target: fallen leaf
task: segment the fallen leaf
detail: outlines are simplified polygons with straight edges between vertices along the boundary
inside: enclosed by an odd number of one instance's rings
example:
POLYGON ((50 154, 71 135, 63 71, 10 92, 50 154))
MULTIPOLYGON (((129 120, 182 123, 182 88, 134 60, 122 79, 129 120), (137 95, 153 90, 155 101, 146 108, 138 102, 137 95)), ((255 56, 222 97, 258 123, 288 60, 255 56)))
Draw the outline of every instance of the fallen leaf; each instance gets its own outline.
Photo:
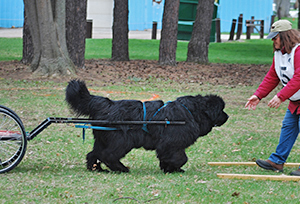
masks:
POLYGON ((240 193, 236 192, 235 191, 232 195, 234 198, 235 196, 238 197, 240 193))

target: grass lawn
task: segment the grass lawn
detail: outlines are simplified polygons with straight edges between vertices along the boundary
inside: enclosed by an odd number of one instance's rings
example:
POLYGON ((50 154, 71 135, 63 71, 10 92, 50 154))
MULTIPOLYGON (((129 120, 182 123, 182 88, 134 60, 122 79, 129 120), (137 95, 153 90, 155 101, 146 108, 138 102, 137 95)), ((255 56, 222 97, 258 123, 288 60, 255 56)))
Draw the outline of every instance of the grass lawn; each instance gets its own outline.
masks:
MULTIPOLYGON (((209 48, 209 61, 213 63, 227 63, 250 64, 271 64, 273 55, 272 50, 272 44, 271 40, 249 40, 245 41, 234 41, 222 43, 210 43, 209 48)), ((149 40, 129 39, 129 51, 130 59, 158 60, 159 52, 159 40, 149 40)), ((86 48, 85 59, 109 59, 111 56, 111 49, 112 43, 111 39, 86 39, 86 48)), ((0 61, 21 60, 22 56, 22 38, 0 38, 0 61)), ((176 61, 186 61, 188 42, 184 41, 178 41, 177 48, 176 61)))
MULTIPOLYGON (((230 117, 228 121, 221 127, 214 128, 207 136, 198 139, 196 143, 185 150, 189 160, 184 167, 185 173, 164 174, 159 168, 159 164, 155 152, 142 149, 134 149, 121 160, 126 166, 130 167, 130 173, 101 173, 87 171, 85 165, 85 156, 93 148, 93 138, 91 130, 87 130, 85 142, 82 139, 81 130, 65 124, 53 124, 28 143, 26 154, 21 163, 9 173, 1 174, 1 184, 0 203, 136 203, 149 201, 149 203, 242 203, 300 203, 299 193, 300 189, 299 182, 249 180, 231 179, 220 179, 215 175, 218 173, 256 174, 281 175, 277 173, 263 170, 258 167, 238 166, 239 167, 209 166, 207 162, 216 161, 233 162, 246 162, 258 159, 266 159, 275 150, 278 140, 282 120, 286 110, 288 103, 283 103, 279 109, 269 109, 266 104, 272 97, 277 89, 261 102, 256 111, 249 111, 244 108, 246 102, 258 86, 213 86, 209 84, 177 84, 173 87, 167 82, 153 80, 146 82, 147 90, 140 90, 141 83, 133 81, 130 85, 124 83, 120 85, 93 86, 89 87, 115 100, 122 99, 142 99, 149 98, 154 94, 160 95, 160 99, 167 101, 183 95, 210 94, 219 94, 227 104, 225 110, 230 117)), ((60 83, 36 81, 22 81, 0 78, 0 104, 8 107, 14 110, 22 120, 27 131, 31 130, 48 117, 73 117, 64 100, 64 89, 68 83, 60 83)), ((216 43, 210 44, 209 57, 212 62, 223 63, 269 64, 272 60, 272 46, 269 40, 251 40, 244 43, 240 42, 216 43)), ((132 59, 157 59, 158 41, 130 40, 130 55, 132 59), (142 42, 144 46, 139 46, 142 42)), ((9 40, 0 38, 0 60, 21 59, 21 39, 14 39, 9 40), (7 41, 7 47, 2 43, 7 41)), ((88 40, 86 58, 110 58, 110 40, 88 40)), ((287 162, 299 162, 299 141, 297 141, 287 162)), ((179 42, 178 47, 179 53, 177 57, 180 61, 185 59, 187 42, 179 42)), ((288 174, 296 168, 286 167, 284 174, 288 174)))
MULTIPOLYGON (((142 96, 138 85, 123 86, 89 87, 103 93, 113 99, 131 98, 142 99, 154 93, 159 95, 162 100, 172 100, 181 95, 215 93, 221 96, 226 102, 226 112, 231 116, 224 126, 216 128, 206 137, 199 138, 197 142, 186 150, 189 160, 184 167, 185 173, 164 174, 159 168, 155 152, 139 149, 131 151, 122 161, 126 166, 130 167, 130 173, 100 173, 87 171, 85 167, 85 155, 92 149, 93 141, 92 132, 88 130, 84 144, 81 135, 81 130, 65 124, 54 124, 46 129, 33 140, 29 142, 25 157, 19 165, 9 173, 1 175, 2 192, 0 196, 0 203, 100 203, 112 203, 115 199, 127 197, 136 199, 141 202, 153 199, 152 203, 280 203, 284 202, 293 203, 299 203, 299 182, 268 181, 229 179, 220 179, 215 175, 218 173, 259 174, 279 175, 277 173, 265 171, 257 167, 249 167, 245 166, 235 167, 209 166, 206 162, 217 161, 234 161, 238 162, 253 161, 260 158, 265 159, 276 149, 280 127, 287 106, 286 102, 277 110, 267 108, 267 100, 263 100, 256 111, 249 111, 243 108, 247 98, 251 95, 256 87, 246 87, 238 86, 234 88, 219 86, 188 84, 176 87, 176 91, 166 83, 157 84, 153 81, 156 87, 152 89, 150 84, 149 89, 142 96), (193 90, 202 90, 197 92, 189 92, 188 86, 193 90), (122 92, 118 92, 121 88, 122 92)), ((27 131, 31 130, 49 116, 72 117, 64 101, 64 93, 65 83, 42 82, 36 81, 15 81, 7 79, 1 79, 0 104, 7 106, 16 111, 21 118, 27 131)), ((299 162, 298 158, 300 153, 297 142, 287 162, 299 162)), ((117 200, 117 203, 137 203, 130 198, 117 200)), ((285 168, 285 173, 288 174, 294 168, 285 168)))

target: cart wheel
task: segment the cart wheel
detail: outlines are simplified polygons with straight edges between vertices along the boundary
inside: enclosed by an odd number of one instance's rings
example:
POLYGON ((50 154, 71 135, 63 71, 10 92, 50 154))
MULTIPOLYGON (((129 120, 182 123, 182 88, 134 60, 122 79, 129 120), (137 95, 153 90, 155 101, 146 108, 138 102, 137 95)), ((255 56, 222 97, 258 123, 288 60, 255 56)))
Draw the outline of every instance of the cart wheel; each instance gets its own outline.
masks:
POLYGON ((0 173, 4 173, 9 171, 16 167, 20 163, 24 156, 26 151, 27 142, 27 138, 25 130, 23 125, 19 117, 12 111, 10 109, 4 108, 3 109, 1 105, 0 110, 0 173))
POLYGON ((7 107, 2 105, 0 105, 0 110, 3 109, 7 111, 8 112, 9 112, 15 116, 16 116, 16 117, 19 121, 22 125, 23 124, 20 118, 19 117, 14 111, 7 107))

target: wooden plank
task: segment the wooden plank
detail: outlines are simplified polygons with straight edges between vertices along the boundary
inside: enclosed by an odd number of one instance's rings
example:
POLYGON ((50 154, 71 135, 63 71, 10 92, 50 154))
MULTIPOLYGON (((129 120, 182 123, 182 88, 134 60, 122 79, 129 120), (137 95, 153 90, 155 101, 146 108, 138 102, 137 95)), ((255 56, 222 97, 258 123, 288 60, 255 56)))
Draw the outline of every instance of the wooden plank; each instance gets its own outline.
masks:
MULTIPOLYGON (((254 162, 208 162, 208 165, 215 166, 237 166, 241 165, 250 166, 256 166, 258 165, 254 162)), ((286 163, 285 162, 284 167, 297 167, 297 169, 300 165, 300 163, 286 163)))
POLYGON ((245 174, 229 174, 219 173, 218 172, 217 177, 225 179, 247 179, 264 180, 268 180, 285 181, 300 181, 300 177, 296 176, 278 175, 263 175, 245 174))
POLYGON ((263 25, 261 24, 246 24, 246 26, 254 27, 263 25))
POLYGON ((254 166, 257 164, 254 162, 208 162, 208 165, 215 166, 237 166, 241 165, 250 166, 254 166))

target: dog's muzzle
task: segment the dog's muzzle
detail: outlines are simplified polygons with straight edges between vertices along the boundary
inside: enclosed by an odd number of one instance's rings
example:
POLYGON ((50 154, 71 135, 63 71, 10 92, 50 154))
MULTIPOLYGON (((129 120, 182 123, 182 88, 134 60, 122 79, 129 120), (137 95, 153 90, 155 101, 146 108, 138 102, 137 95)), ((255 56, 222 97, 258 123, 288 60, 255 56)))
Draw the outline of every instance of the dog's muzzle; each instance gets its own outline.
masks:
POLYGON ((228 116, 225 112, 224 114, 226 114, 218 118, 215 124, 214 123, 214 127, 218 127, 222 125, 228 120, 229 116, 229 114, 228 116))

